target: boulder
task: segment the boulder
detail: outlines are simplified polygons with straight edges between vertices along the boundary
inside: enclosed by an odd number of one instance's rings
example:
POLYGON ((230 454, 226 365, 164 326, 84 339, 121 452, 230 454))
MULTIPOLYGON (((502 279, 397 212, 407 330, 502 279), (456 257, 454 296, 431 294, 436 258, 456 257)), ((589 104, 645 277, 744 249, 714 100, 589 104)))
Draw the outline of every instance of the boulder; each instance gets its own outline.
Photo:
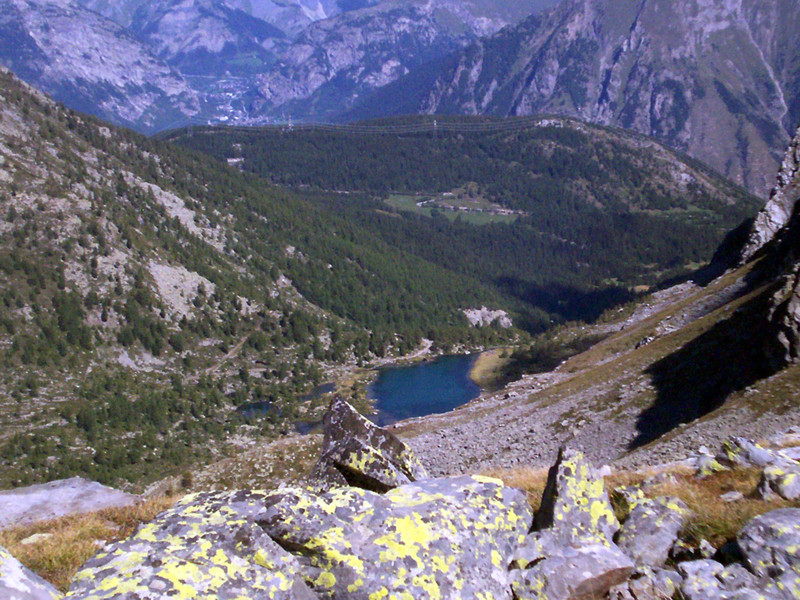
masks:
POLYGON ((634 570, 633 562, 615 546, 598 543, 589 543, 573 547, 561 547, 558 553, 552 554, 536 563, 530 569, 514 571, 515 579, 512 585, 515 598, 519 600, 591 600, 604 597, 612 588, 626 581, 634 570))
POLYGON ((503 486, 500 481, 481 477, 456 477, 426 480, 398 487, 383 495, 357 488, 337 488, 321 494, 308 489, 290 488, 271 493, 257 522, 279 545, 305 557, 305 578, 319 597, 324 599, 413 598, 444 598, 452 600, 480 598, 511 599, 511 592, 508 568, 514 552, 530 529, 533 517, 524 492, 503 486))
POLYGON ((608 596, 609 600, 662 600, 673 597, 680 588, 683 579, 676 572, 663 569, 653 569, 645 567, 637 569, 630 580, 610 590, 608 596))
POLYGON ((91 558, 77 574, 67 596, 68 600, 153 600, 171 597, 216 600, 232 600, 245 597, 261 597, 276 600, 315 600, 314 596, 300 576, 300 564, 293 556, 273 542, 263 530, 255 524, 254 517, 262 511, 266 493, 241 491, 196 494, 188 496, 173 508, 161 514, 152 522, 142 526, 128 539, 114 544, 91 558))
POLYGON ((800 463, 797 466, 788 468, 776 465, 768 466, 762 471, 761 479, 759 483, 758 490, 762 498, 767 499, 772 499, 777 495, 786 500, 793 501, 800 499, 800 463))
POLYGON ((789 468, 800 467, 800 465, 779 451, 765 449, 751 440, 739 437, 731 437, 724 443, 716 458, 721 464, 731 467, 739 466, 764 468, 775 465, 789 468))
POLYGON ((555 534, 571 542, 593 542, 609 545, 620 526, 611 506, 602 480, 580 451, 565 447, 561 447, 556 464, 550 469, 540 508, 536 516, 536 525, 538 529, 552 528, 555 534))
POLYGON ((425 470, 408 446, 388 431, 375 425, 361 415, 349 404, 337 397, 332 402, 323 420, 324 434, 322 454, 311 475, 310 482, 317 491, 324 491, 334 486, 354 486, 377 492, 382 492, 427 477, 425 470))
POLYGON ((774 510, 752 519, 742 530, 736 538, 748 569, 758 576, 765 576, 776 579, 785 574, 800 576, 800 509, 789 509, 774 510))
POLYGON ((637 566, 662 567, 669 557, 670 551, 687 521, 693 514, 682 501, 676 498, 658 498, 640 502, 633 509, 621 528, 616 541, 621 550, 631 557, 637 566))
POLYGON ((687 600, 790 600, 796 596, 786 594, 776 582, 754 576, 740 565, 735 563, 726 567, 714 561, 705 559, 677 564, 678 571, 683 575, 683 582, 680 589, 682 596, 687 600))
POLYGON ((22 564, 16 559, 4 548, 0 546, 0 597, 4 600, 55 600, 63 598, 63 595, 50 584, 22 564))

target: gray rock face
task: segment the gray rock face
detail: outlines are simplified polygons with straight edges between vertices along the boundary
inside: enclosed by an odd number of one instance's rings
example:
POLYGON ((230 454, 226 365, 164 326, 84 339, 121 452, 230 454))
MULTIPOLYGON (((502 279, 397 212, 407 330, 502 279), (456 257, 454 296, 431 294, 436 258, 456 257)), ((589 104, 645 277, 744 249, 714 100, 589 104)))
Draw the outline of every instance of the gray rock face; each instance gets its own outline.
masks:
POLYGON ((409 448, 388 431, 371 423, 346 402, 337 398, 332 403, 323 420, 325 434, 321 457, 315 467, 310 479, 312 484, 322 489, 332 486, 352 485, 366 489, 380 492, 427 477, 426 472, 409 448))
POLYGON ((280 545, 304 556, 310 565, 306 570, 306 577, 320 598, 351 598, 356 599, 400 597, 419 598, 477 599, 482 597, 511 600, 508 566, 512 554, 530 527, 533 517, 523 492, 503 487, 498 481, 473 477, 459 478, 428 480, 403 486, 382 495, 354 488, 341 488, 319 495, 300 489, 288 489, 271 494, 266 500, 267 508, 257 521, 280 545))
POLYGON ((754 467, 763 468, 769 466, 780 466, 789 467, 795 465, 795 461, 786 456, 782 452, 766 449, 752 441, 739 437, 732 437, 724 443, 716 459, 722 464, 730 467, 735 466, 754 467))
POLYGON ((23 524, 57 518, 62 516, 99 510, 104 508, 133 505, 139 497, 78 477, 56 481, 0 492, 0 528, 15 524, 23 524))
POLYGON ((792 501, 800 499, 800 465, 786 468, 775 465, 764 469, 758 488, 759 493, 762 498, 768 499, 772 498, 776 495, 786 500, 792 501))
POLYGON ((59 600, 64 596, 51 585, 19 562, 4 549, 0 546, 0 597, 4 600, 59 600))
POLYGON ((613 545, 589 544, 576 547, 562 547, 556 554, 552 554, 529 569, 517 572, 513 587, 515 597, 521 600, 589 600, 602 597, 613 587, 627 580, 634 569, 632 561, 613 545))
POLYGON ((748 260, 775 236, 789 221, 800 194, 800 186, 797 179, 800 174, 800 127, 797 132, 783 159, 776 183, 765 206, 759 213, 754 221, 748 241, 742 253, 742 263, 748 260))
POLYGON ((637 566, 662 567, 669 557, 670 551, 683 527, 691 516, 691 512, 683 502, 674 498, 659 498, 655 500, 645 500, 636 505, 622 526, 616 541, 621 550, 633 559, 637 566))
POLYGON ((186 119, 196 114, 199 108, 197 95, 180 75, 154 56, 147 48, 121 27, 95 13, 67 3, 44 0, 1 0, 0 5, 0 35, 5 43, 0 46, 0 63, 9 68, 22 79, 36 86, 69 106, 127 126, 135 126, 141 130, 151 131, 177 120, 186 119))
POLYGON ((612 510, 603 480, 597 476, 595 469, 584 457, 582 452, 562 446, 559 453, 557 462, 550 470, 540 509, 536 517, 536 526, 540 529, 552 528, 553 532, 567 541, 594 541, 601 544, 609 544, 620 527, 619 523, 612 510))
POLYGON ((800 509, 781 509, 756 517, 743 528, 736 540, 744 555, 747 566, 757 576, 776 578, 784 574, 800 576, 800 509))

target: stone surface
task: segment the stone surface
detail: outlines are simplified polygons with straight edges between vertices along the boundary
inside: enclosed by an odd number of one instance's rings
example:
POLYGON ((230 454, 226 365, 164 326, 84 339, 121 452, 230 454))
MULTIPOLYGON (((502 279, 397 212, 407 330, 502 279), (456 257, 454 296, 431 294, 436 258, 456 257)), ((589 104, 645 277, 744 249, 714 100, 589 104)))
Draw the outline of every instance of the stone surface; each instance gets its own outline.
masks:
POLYGON ((793 468, 786 468, 781 466, 773 465, 765 468, 762 473, 761 479, 759 483, 758 490, 762 498, 768 499, 772 498, 776 495, 784 499, 792 501, 800 499, 800 464, 793 468))
POLYGON ((307 562, 306 577, 320 598, 444 598, 453 599, 482 598, 511 599, 508 568, 514 549, 522 542, 534 518, 523 492, 502 486, 500 481, 478 477, 426 480, 396 488, 383 495, 355 488, 337 488, 320 495, 308 490, 291 488, 272 493, 266 500, 267 508, 257 521, 280 545, 304 556, 307 562))
POLYGON ((513 587, 515 597, 519 600, 589 600, 602 597, 613 587, 625 582, 634 570, 633 562, 615 546, 597 543, 574 547, 563 547, 558 554, 543 559, 527 570, 517 571, 513 587))
POLYGON ((321 491, 330 487, 351 485, 374 491, 380 492, 427 477, 425 470, 409 448, 387 430, 374 425, 343 400, 335 398, 323 420, 325 434, 321 456, 310 478, 311 484, 321 491))
POLYGON ((758 576, 779 577, 783 574, 800 575, 800 509, 780 509, 757 517, 750 521, 738 535, 737 540, 749 569, 758 576))
POLYGON ((677 539, 680 532, 692 514, 685 503, 675 498, 660 498, 652 500, 646 500, 637 504, 623 524, 616 541, 621 550, 631 557, 637 566, 647 566, 660 567, 664 565, 669 557, 670 550, 677 539))
POLYGON ((255 597, 278 600, 311 600, 315 597, 300 577, 300 564, 295 558, 272 541, 253 519, 263 508, 265 492, 214 492, 187 496, 175 507, 161 514, 151 523, 141 526, 133 536, 102 551, 89 560, 75 577, 67 597, 71 600, 153 600, 165 598, 181 598, 227 600, 255 597))
POLYGON ((595 542, 608 545, 620 527, 612 509, 602 480, 580 451, 562 446, 556 464, 550 469, 540 509, 536 517, 536 525, 538 529, 552 528, 556 535, 563 536, 565 540, 595 542))
POLYGON ((717 459, 721 464, 732 467, 736 466, 764 468, 775 465, 787 467, 800 466, 781 452, 764 448, 751 440, 739 437, 732 437, 725 442, 717 455, 717 459))
POLYGON ((67 515, 98 510, 109 507, 133 505, 139 497, 78 477, 68 479, 56 481, 0 492, 0 528, 6 527, 12 524, 23 524, 56 518, 67 515))
POLYGON ((0 599, 5 600, 56 600, 64 597, 54 587, 16 560, 6 549, 0 546, 0 599))

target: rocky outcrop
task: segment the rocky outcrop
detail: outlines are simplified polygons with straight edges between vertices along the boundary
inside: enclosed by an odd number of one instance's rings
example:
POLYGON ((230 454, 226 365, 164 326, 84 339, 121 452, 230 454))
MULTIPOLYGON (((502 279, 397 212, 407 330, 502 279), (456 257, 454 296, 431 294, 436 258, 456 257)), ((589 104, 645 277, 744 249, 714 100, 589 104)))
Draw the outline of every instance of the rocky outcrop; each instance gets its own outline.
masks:
POLYGON ((339 398, 335 398, 323 420, 324 434, 322 454, 310 477, 310 483, 317 488, 326 489, 332 486, 355 485, 365 489, 380 492, 427 477, 425 470, 410 449, 386 429, 378 427, 362 416, 350 405, 339 398))
POLYGON ((742 262, 746 262, 759 250, 775 237, 780 230, 789 222, 800 194, 800 148, 800 127, 785 155, 779 172, 777 181, 764 208, 758 214, 752 226, 748 241, 742 253, 742 262))
POLYGON ((26 567, 8 553, 4 548, 0 547, 0 597, 4 600, 59 600, 64 596, 51 585, 26 567))
POLYGON ((515 596, 522 600, 546 598, 555 600, 561 598, 576 600, 602 597, 613 587, 626 581, 634 569, 634 563, 611 541, 620 526, 613 512, 602 480, 580 451, 562 446, 555 466, 550 470, 540 509, 536 518, 537 531, 529 535, 515 555, 516 572, 513 587, 515 596))
POLYGON ((383 598, 400 597, 421 598, 511 598, 508 570, 509 557, 530 527, 533 516, 523 493, 503 486, 499 481, 474 476, 424 481, 403 486, 382 495, 352 488, 339 489, 318 496, 300 489, 282 490, 268 497, 265 510, 257 521, 279 544, 303 556, 310 564, 305 573, 320 598, 383 598))

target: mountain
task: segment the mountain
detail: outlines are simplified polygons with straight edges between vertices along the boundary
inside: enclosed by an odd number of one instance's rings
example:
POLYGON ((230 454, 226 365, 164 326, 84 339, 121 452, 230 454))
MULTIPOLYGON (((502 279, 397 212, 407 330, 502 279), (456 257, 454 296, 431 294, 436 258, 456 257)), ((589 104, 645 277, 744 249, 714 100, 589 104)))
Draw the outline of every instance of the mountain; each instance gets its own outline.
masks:
POLYGON ((0 62, 23 78, 69 106, 129 126, 134 126, 144 131, 153 131, 177 120, 181 122, 198 113, 200 108, 197 95, 180 74, 158 59, 126 30, 95 13, 65 2, 43 0, 1 0, 0 5, 0 62))
POLYGON ((185 75, 216 77, 245 74, 262 71, 275 61, 274 47, 284 41, 285 36, 282 31, 242 11, 217 4, 209 0, 167 0, 163 2, 151 2, 134 12, 129 30, 161 59, 185 75))
POLYGON ((800 6, 787 0, 720 2, 713 0, 679 3, 662 0, 625 1, 597 0, 567 0, 548 12, 534 16, 433 65, 426 65, 394 86, 388 86, 352 115, 360 117, 419 112, 506 115, 555 114, 575 116, 595 122, 636 130, 655 137, 706 162, 720 172, 760 194, 766 194, 792 130, 800 120, 800 51, 792 38, 800 23, 800 6))

